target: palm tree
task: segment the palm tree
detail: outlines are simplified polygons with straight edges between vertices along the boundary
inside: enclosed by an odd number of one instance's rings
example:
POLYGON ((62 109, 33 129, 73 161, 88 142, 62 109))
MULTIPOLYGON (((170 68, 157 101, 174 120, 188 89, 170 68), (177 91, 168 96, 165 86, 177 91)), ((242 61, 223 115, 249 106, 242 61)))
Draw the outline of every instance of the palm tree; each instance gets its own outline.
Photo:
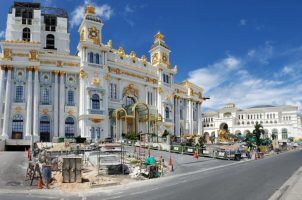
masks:
POLYGON ((257 121, 254 127, 255 128, 253 132, 254 136, 255 134, 256 139, 256 143, 257 147, 259 147, 261 143, 260 137, 265 134, 265 132, 263 128, 262 124, 259 124, 257 121))

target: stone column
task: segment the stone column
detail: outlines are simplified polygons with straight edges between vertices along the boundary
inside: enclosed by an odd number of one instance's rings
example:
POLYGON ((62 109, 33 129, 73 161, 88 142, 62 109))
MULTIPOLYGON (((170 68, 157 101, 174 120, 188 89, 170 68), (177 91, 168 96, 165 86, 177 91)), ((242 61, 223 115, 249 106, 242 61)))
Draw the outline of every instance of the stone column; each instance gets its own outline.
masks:
POLYGON ((58 138, 59 137, 58 130, 58 122, 59 118, 58 105, 59 107, 58 103, 59 101, 58 97, 59 99, 58 86, 58 77, 59 71, 54 71, 54 96, 53 94, 54 100, 54 115, 53 119, 54 125, 54 138, 58 138))
POLYGON ((11 105, 11 80, 12 66, 7 66, 7 79, 5 95, 5 100, 4 117, 3 126, 2 137, 3 139, 7 139, 9 138, 8 133, 8 129, 10 117, 11 108, 10 103, 11 105))
POLYGON ((34 69, 34 97, 33 114, 33 132, 34 140, 37 141, 39 140, 39 99, 40 93, 39 76, 39 69, 40 68, 36 67, 34 69))
POLYGON ((2 120, 1 120, 3 116, 3 102, 4 92, 3 90, 4 86, 4 82, 5 68, 3 67, 1 67, 0 72, 0 130, 3 130, 1 129, 2 127, 2 120))
POLYGON ((200 113, 201 109, 201 103, 199 102, 197 102, 198 106, 197 107, 197 122, 198 124, 197 125, 198 135, 201 135, 202 133, 202 129, 201 131, 202 124, 201 119, 202 121, 201 116, 201 111, 200 113))
POLYGON ((26 110, 27 108, 26 115, 26 124, 25 139, 31 139, 32 131, 32 95, 32 75, 33 67, 29 67, 27 70, 28 72, 27 89, 27 100, 26 104, 27 104, 26 110))
POLYGON ((87 133, 85 132, 84 123, 84 119, 80 117, 83 116, 85 114, 85 110, 87 106, 85 102, 86 97, 84 96, 86 95, 85 91, 85 79, 86 75, 84 71, 82 69, 79 76, 79 95, 79 128, 79 129, 81 137, 86 137, 87 133))
POLYGON ((59 107, 59 137, 64 137, 65 135, 65 129, 64 131, 65 123, 65 81, 64 83, 65 72, 61 71, 60 72, 60 94, 59 99, 60 97, 59 104, 60 102, 59 107))

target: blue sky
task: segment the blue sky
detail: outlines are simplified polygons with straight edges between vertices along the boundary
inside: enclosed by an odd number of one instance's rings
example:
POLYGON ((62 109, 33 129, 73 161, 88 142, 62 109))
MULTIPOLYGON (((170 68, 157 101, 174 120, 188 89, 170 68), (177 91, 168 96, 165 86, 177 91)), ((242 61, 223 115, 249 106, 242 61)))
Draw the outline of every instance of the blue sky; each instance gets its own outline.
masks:
MULTIPOLYGON (((208 109, 216 109, 229 102, 234 102, 240 107, 245 107, 262 104, 274 104, 279 105, 286 104, 302 106, 302 1, 296 0, 283 1, 279 0, 248 0, 244 1, 240 0, 188 0, 184 1, 166 0, 85 0, 44 0, 42 4, 49 6, 54 6, 66 9, 69 14, 71 41, 71 52, 75 53, 78 40, 78 35, 77 31, 85 4, 93 4, 97 9, 97 13, 104 20, 103 35, 103 43, 112 38, 114 48, 121 46, 129 53, 133 49, 139 57, 144 54, 148 55, 148 51, 153 41, 153 35, 160 30, 165 36, 165 40, 172 51, 171 56, 171 63, 178 66, 179 74, 175 77, 177 82, 187 79, 203 87, 205 91, 205 96, 210 96, 211 100, 203 104, 208 109)), ((9 0, 1 0, 0 15, 0 36, 3 40, 6 23, 6 14, 13 1, 9 0)))

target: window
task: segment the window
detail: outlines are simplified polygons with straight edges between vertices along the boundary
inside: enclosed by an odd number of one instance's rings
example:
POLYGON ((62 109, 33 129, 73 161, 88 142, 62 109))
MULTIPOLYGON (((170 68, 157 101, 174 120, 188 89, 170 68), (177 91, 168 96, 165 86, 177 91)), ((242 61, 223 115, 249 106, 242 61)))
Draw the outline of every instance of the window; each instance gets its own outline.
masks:
POLYGON ((148 101, 147 103, 150 105, 153 105, 153 93, 151 92, 146 93, 148 94, 147 102, 148 101))
POLYGON ((92 109, 96 110, 100 110, 100 99, 98 94, 94 94, 91 99, 92 107, 92 109))
POLYGON ((135 99, 132 97, 127 96, 126 99, 126 106, 131 105, 135 103, 135 99))
POLYGON ((181 107, 180 112, 180 119, 183 120, 183 109, 181 107))
POLYGON ((88 53, 89 61, 90 63, 94 63, 94 54, 91 52, 88 53))
POLYGON ((95 55, 96 59, 96 64, 100 64, 99 59, 100 59, 99 54, 97 54, 95 55))
POLYGON ((163 75, 163 82, 166 83, 170 83, 169 76, 170 75, 164 74, 163 75))
POLYGON ((74 106, 74 91, 70 90, 69 89, 67 96, 67 101, 68 99, 67 104, 70 106, 74 106))
POLYGON ((285 129, 282 129, 282 139, 284 140, 288 139, 288 136, 287 129, 283 128, 285 129))
POLYGON ((90 131, 91 133, 91 139, 98 140, 96 139, 100 139, 101 132, 101 128, 99 127, 91 127, 90 131))
POLYGON ((168 107, 166 107, 165 110, 165 118, 168 119, 170 118, 170 111, 168 107))
POLYGON ((46 37, 46 49, 55 49, 55 39, 54 35, 50 34, 49 33, 46 37))
POLYGON ((67 117, 65 121, 65 137, 67 138, 74 137, 75 131, 74 119, 71 117, 67 117))
POLYGON ((197 109, 193 109, 193 121, 197 121, 197 109))
POLYGON ((46 105, 50 104, 50 96, 49 89, 47 88, 42 88, 41 95, 41 103, 44 105, 46 105))
MULTIPOLYGON (((22 13, 22 24, 26 24, 30 25, 32 24, 33 12, 34 11, 30 10, 26 9, 27 10, 23 10, 22 13)), ((19 12, 18 15, 20 14, 19 12)))
POLYGON ((44 16, 45 30, 46 31, 56 31, 57 18, 54 16, 44 16))
POLYGON ((23 137, 23 117, 20 115, 18 114, 13 117, 12 126, 12 139, 22 139, 23 137))
POLYGON ((23 102, 23 86, 16 86, 16 100, 15 98, 16 102, 23 102))
POLYGON ((31 35, 30 37, 31 34, 30 33, 30 29, 28 28, 24 28, 23 31, 22 40, 25 41, 29 42, 30 40, 31 35))
POLYGON ((50 121, 48 116, 42 116, 40 119, 40 140, 44 142, 49 142, 50 140, 50 121))
POLYGON ((113 83, 110 83, 110 98, 113 99, 117 99, 117 84, 113 83))

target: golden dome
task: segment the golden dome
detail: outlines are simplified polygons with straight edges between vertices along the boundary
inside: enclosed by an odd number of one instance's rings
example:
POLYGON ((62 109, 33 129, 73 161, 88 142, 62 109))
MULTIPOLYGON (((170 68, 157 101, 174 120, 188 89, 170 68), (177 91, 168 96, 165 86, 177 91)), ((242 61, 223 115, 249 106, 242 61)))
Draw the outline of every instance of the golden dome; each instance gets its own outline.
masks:
POLYGON ((163 40, 164 39, 164 35, 160 32, 159 32, 153 37, 158 40, 163 40))
POLYGON ((95 14, 95 9, 92 5, 88 5, 86 8, 86 9, 85 13, 88 14, 86 13, 91 14, 95 14))

